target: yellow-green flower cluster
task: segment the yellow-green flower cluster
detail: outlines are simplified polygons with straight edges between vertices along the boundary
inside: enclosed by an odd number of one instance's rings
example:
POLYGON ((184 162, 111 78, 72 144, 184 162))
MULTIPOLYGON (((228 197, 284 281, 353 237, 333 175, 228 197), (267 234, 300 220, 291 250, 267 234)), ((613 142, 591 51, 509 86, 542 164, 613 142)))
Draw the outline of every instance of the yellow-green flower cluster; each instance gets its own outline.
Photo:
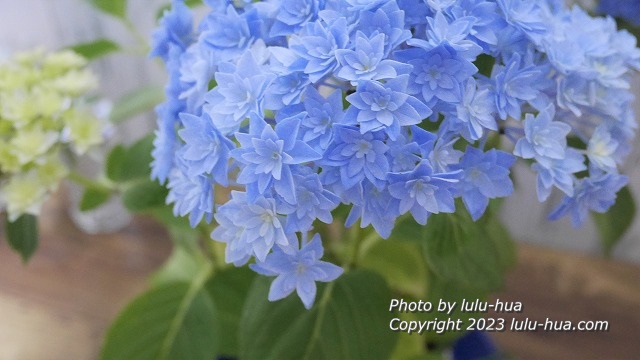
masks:
POLYGON ((97 79, 86 66, 88 61, 72 51, 62 51, 49 53, 40 50, 17 54, 0 65, 0 204, 7 212, 11 221, 26 213, 37 215, 42 204, 69 171, 68 166, 62 155, 67 149, 76 154, 82 154, 91 147, 102 143, 103 122, 94 117, 84 95, 97 85, 97 79))

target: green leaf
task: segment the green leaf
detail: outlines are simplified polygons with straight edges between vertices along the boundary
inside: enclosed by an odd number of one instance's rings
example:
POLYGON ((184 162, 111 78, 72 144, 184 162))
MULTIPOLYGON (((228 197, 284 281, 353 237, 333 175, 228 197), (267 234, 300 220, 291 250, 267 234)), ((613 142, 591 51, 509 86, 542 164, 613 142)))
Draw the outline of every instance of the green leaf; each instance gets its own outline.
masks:
POLYGON ((106 177, 115 182, 123 182, 133 180, 147 179, 150 178, 150 164, 152 160, 153 138, 153 134, 149 134, 135 143, 130 147, 126 147, 122 145, 118 145, 113 148, 107 157, 106 164, 106 177))
POLYGON ((494 257, 496 264, 503 274, 515 266, 517 259, 516 244, 513 240, 511 235, 500 219, 498 212, 503 200, 499 198, 490 200, 489 206, 486 213, 478 222, 482 227, 488 239, 487 246, 492 248, 494 257))
POLYGON ((240 324, 240 359, 388 359, 396 343, 397 333, 389 331, 388 325, 394 314, 389 312, 390 294, 383 279, 375 273, 360 270, 344 274, 335 281, 319 287, 318 296, 312 309, 306 310, 298 297, 294 294, 282 300, 274 302, 267 301, 270 279, 258 277, 251 288, 245 305, 240 324))
POLYGON ((628 187, 624 187, 619 192, 615 203, 606 213, 592 213, 596 227, 599 233, 604 252, 606 256, 610 256, 613 249, 633 223, 636 211, 635 201, 631 192, 628 187))
POLYGON ((6 232, 8 241, 11 247, 21 255, 23 262, 27 262, 38 247, 38 234, 37 217, 30 214, 23 214, 13 222, 6 220, 6 232))
POLYGON ((218 337, 221 332, 217 320, 217 313, 213 303, 202 287, 209 274, 203 271, 191 284, 183 282, 169 283, 149 290, 137 298, 122 311, 108 330, 101 354, 102 360, 121 359, 135 360, 176 359, 207 360, 215 358, 218 352, 218 337))
POLYGON ((173 247, 172 254, 159 270, 154 273, 149 281, 151 287, 157 287, 167 283, 177 282, 182 281, 187 282, 196 277, 199 272, 207 266, 207 261, 202 253, 197 248, 197 244, 193 244, 190 248, 186 245, 177 245, 173 247))
POLYGON ((127 9, 127 0, 87 0, 92 6, 101 11, 110 15, 123 19, 125 18, 127 9))
POLYGON ((172 209, 173 207, 169 205, 165 205, 165 206, 149 210, 151 214, 159 223, 163 224, 168 231, 174 243, 181 246, 188 246, 191 244, 197 243, 201 234, 198 230, 191 227, 189 222, 188 217, 179 217, 175 216, 172 209))
POLYGON ((102 38, 90 42, 82 43, 71 46, 70 49, 89 60, 94 60, 101 57, 120 50, 120 46, 114 42, 108 39, 102 38))
POLYGON ((82 211, 88 211, 96 208, 105 203, 109 200, 111 196, 111 192, 109 189, 94 187, 90 187, 85 189, 85 190, 79 204, 79 209, 82 211))
POLYGON ((142 179, 140 178, 148 179, 151 175, 151 163, 153 160, 152 155, 154 134, 149 134, 136 142, 128 149, 127 156, 125 163, 126 170, 123 174, 124 176, 123 180, 142 179))
MULTIPOLYGON (((504 271, 511 262, 512 243, 504 228, 487 231, 486 227, 496 226, 497 222, 488 225, 489 220, 481 220, 474 222, 465 211, 459 211, 453 214, 440 213, 432 215, 425 226, 418 225, 411 217, 406 217, 396 227, 389 240, 397 239, 415 241, 421 244, 428 267, 436 276, 459 285, 484 291, 493 291, 498 289, 502 286, 504 271)), ((488 211, 484 217, 492 215, 488 211)))
POLYGON ((393 240, 377 240, 374 244, 369 247, 358 262, 359 266, 376 272, 385 278, 386 281, 392 289, 397 290, 404 294, 409 294, 417 298, 420 298, 426 295, 427 281, 427 270, 420 246, 418 244, 410 242, 393 240))
POLYGON ((119 181, 123 179, 125 171, 126 171, 125 164, 127 156, 127 148, 122 145, 117 145, 112 148, 107 157, 105 166, 106 168, 106 174, 107 178, 113 181, 119 181))
POLYGON ((219 339, 220 348, 218 354, 228 357, 237 357, 240 353, 240 349, 238 341, 239 325, 242 313, 246 299, 256 274, 247 267, 230 267, 215 274, 206 285, 209 294, 214 301, 219 314, 220 325, 225 331, 220 334, 219 339))
POLYGON ((143 180, 145 181, 138 182, 127 188, 122 195, 123 203, 127 209, 133 212, 147 211, 148 210, 163 206, 168 192, 165 187, 152 180, 143 180))
MULTIPOLYGON (((468 319, 473 318, 478 318, 484 314, 476 312, 464 312, 460 311, 461 304, 463 300, 472 302, 478 299, 481 301, 486 301, 490 291, 486 290, 481 290, 452 282, 442 278, 437 277, 433 277, 430 282, 429 287, 429 296, 425 299, 433 304, 436 308, 440 301, 451 303, 456 302, 456 309, 449 315, 437 311, 433 311, 429 313, 415 313, 411 314, 421 321, 441 320, 445 317, 454 321, 462 320, 462 329, 464 330, 469 323, 468 319)), ((435 331, 430 331, 423 334, 425 340, 437 344, 437 348, 450 348, 457 339, 464 334, 463 332, 451 331, 446 331, 439 334, 435 331)))
POLYGON ((480 54, 474 62, 474 65, 478 68, 478 72, 483 75, 490 77, 493 67, 495 63, 495 58, 492 56, 484 54, 480 54))
POLYGON ((132 117, 154 108, 154 106, 158 104, 164 100, 164 93, 162 87, 152 85, 139 88, 125 95, 114 103, 113 108, 110 114, 110 121, 117 123, 128 119, 132 117))
POLYGON ((497 264, 497 259, 494 249, 487 245, 491 242, 479 225, 471 220, 466 213, 459 212, 454 214, 435 214, 430 217, 424 231, 426 236, 423 240, 424 253, 430 268, 437 275, 443 279, 463 285, 470 288, 476 288, 490 291, 499 289, 502 284, 502 272, 497 264))

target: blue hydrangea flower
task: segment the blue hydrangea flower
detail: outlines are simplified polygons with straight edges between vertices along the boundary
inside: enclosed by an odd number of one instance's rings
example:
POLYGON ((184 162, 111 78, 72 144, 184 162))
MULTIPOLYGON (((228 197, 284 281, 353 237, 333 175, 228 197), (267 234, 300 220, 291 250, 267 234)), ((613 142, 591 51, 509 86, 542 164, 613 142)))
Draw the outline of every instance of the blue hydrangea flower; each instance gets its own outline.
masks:
POLYGON ((232 5, 228 5, 225 12, 211 12, 203 21, 202 25, 204 29, 201 33, 200 40, 204 44, 214 50, 219 61, 228 61, 240 56, 261 36, 261 28, 259 19, 256 10, 254 9, 239 14, 232 5))
POLYGON ((573 196, 574 190, 575 173, 586 170, 583 155, 578 151, 569 147, 565 152, 565 157, 561 159, 555 159, 544 157, 539 158, 532 166, 532 169, 537 172, 537 195, 540 202, 544 201, 550 196, 553 185, 569 196, 573 196))
POLYGON ((636 128, 629 85, 631 70, 640 70, 640 54, 635 37, 626 31, 618 31, 612 18, 593 18, 578 6, 567 8, 561 0, 534 1, 530 0, 204 0, 209 9, 198 25, 182 1, 175 0, 155 33, 152 54, 165 61, 168 77, 165 102, 157 107, 158 128, 154 142, 152 176, 169 185, 169 200, 177 216, 188 215, 193 226, 214 216, 218 224, 210 237, 226 244, 225 260, 238 266, 255 260, 255 271, 277 278, 272 285, 270 300, 280 299, 296 290, 309 308, 315 296, 315 281, 332 281, 339 273, 322 272, 322 243, 318 237, 305 243, 315 224, 345 220, 345 226, 372 227, 381 237, 388 238, 400 214, 411 213, 415 220, 424 224, 432 213, 456 211, 454 199, 459 197, 473 219, 481 218, 491 198, 508 196, 514 188, 509 176, 515 157, 491 146, 498 143, 531 162, 539 201, 546 201, 555 187, 566 195, 551 218, 571 214, 574 224, 583 222, 589 211, 606 211, 627 179, 617 169, 631 151, 636 128), (212 187, 217 183, 238 188, 224 205, 215 206, 212 187), (341 204, 351 207, 346 219, 339 219, 334 210, 341 204), (579 149, 566 139, 570 134, 586 146, 579 149))
POLYGON ((245 193, 233 191, 231 200, 218 208, 215 218, 219 225, 211 235, 213 239, 227 243, 232 248, 228 251, 229 261, 240 261, 245 259, 249 256, 255 256, 259 261, 264 261, 267 255, 276 244, 283 250, 290 253, 294 250, 284 231, 284 216, 279 214, 276 209, 276 200, 260 196, 250 203, 245 193))
POLYGON ((395 61, 384 58, 384 52, 385 34, 381 33, 376 35, 371 38, 367 38, 363 32, 356 33, 355 47, 353 50, 347 49, 340 49, 336 50, 335 54, 341 67, 336 76, 349 81, 354 84, 361 80, 372 80, 389 79, 397 77, 399 73, 404 72, 409 69, 406 65, 395 61))
POLYGON ((366 178, 379 188, 384 187, 384 183, 389 169, 389 164, 386 155, 388 147, 383 141, 382 134, 367 132, 363 134, 356 128, 345 126, 336 126, 334 139, 325 153, 321 163, 326 166, 333 166, 339 168, 341 182, 345 189, 351 188, 366 178))
POLYGON ((469 16, 456 19, 450 22, 446 17, 443 12, 437 12, 433 18, 428 17, 427 20, 429 27, 426 33, 426 39, 421 39, 415 37, 407 41, 407 44, 429 50, 443 44, 447 44, 457 51, 461 56, 469 61, 474 61, 477 56, 482 52, 482 47, 468 38, 470 32, 475 21, 475 18, 469 16))
POLYGON ((589 140, 586 153, 591 163, 592 164, 604 171, 615 171, 616 167, 616 163, 614 157, 613 158, 618 146, 618 142, 614 139, 613 139, 606 126, 600 125, 595 130, 592 136, 589 140))
POLYGON ((565 157, 565 150, 567 145, 566 136, 570 132, 571 128, 568 124, 557 121, 553 121, 555 110, 550 106, 535 117, 531 114, 526 114, 524 122, 525 130, 524 128, 525 135, 517 142, 514 150, 514 154, 526 159, 546 157, 554 159, 561 159, 565 157))
POLYGON ((565 196, 560 204, 549 216, 549 218, 555 220, 567 214, 571 215, 572 224, 577 227, 584 223, 590 210, 602 213, 607 211, 614 203, 616 198, 616 194, 628 181, 627 177, 619 174, 603 173, 605 174, 578 180, 575 188, 573 196, 565 196))
POLYGON ((537 66, 523 66, 523 62, 521 56, 516 53, 511 58, 505 66, 496 65, 492 72, 492 78, 494 85, 496 107, 501 119, 505 119, 510 116, 516 119, 520 119, 522 115, 521 106, 524 101, 534 101, 539 95, 538 85, 544 84, 543 73, 537 66))
POLYGON ((185 100, 185 111, 194 114, 199 114, 205 101, 204 97, 209 90, 209 86, 214 77, 218 64, 210 60, 211 54, 210 49, 195 45, 191 45, 180 57, 180 81, 182 85, 181 89, 180 98, 185 100))
POLYGON ((333 124, 341 123, 344 115, 342 100, 342 91, 335 91, 325 99, 313 86, 308 86, 305 92, 304 99, 304 109, 307 113, 308 117, 301 123, 301 139, 317 151, 323 153, 327 148, 333 137, 333 124))
POLYGON ((500 17, 497 4, 493 2, 482 0, 461 0, 454 3, 447 11, 450 16, 455 19, 469 16, 475 19, 473 26, 470 31, 470 35, 477 39, 480 45, 485 48, 490 48, 498 43, 498 34, 504 29, 503 22, 504 20, 500 17), (488 46, 483 46, 483 42, 488 46))
POLYGON ((343 0, 350 6, 347 8, 349 11, 356 12, 369 11, 374 10, 378 8, 389 0, 343 0))
POLYGON ((250 200, 256 199, 261 194, 265 194, 272 184, 276 192, 288 202, 294 204, 296 203, 295 186, 290 166, 320 159, 321 155, 297 138, 301 120, 307 114, 303 114, 282 120, 273 128, 255 114, 251 117, 251 133, 236 133, 236 139, 240 142, 240 147, 232 150, 230 154, 238 162, 244 165, 237 179, 238 183, 247 185, 248 196, 250 200))
POLYGON ((474 78, 470 78, 466 84, 463 98, 460 104, 456 105, 456 118, 465 124, 462 134, 466 138, 472 141, 480 139, 485 133, 485 129, 490 130, 499 130, 494 117, 495 108, 489 88, 480 88, 474 78))
POLYGON ((489 203, 489 199, 509 196, 513 191, 513 184, 509 176, 511 167, 514 163, 516 159, 513 155, 494 149, 484 152, 481 150, 468 145, 465 152, 460 162, 455 168, 463 171, 460 180, 459 192, 461 193, 462 199, 473 220, 479 219, 485 211, 489 203))
POLYGON ((182 0, 173 0, 171 6, 170 10, 165 10, 160 22, 160 26, 152 33, 152 45, 150 55, 159 57, 165 61, 168 61, 170 52, 172 47, 176 47, 183 51, 194 41, 193 26, 193 17, 190 9, 186 6, 182 0))
POLYGON ((424 103, 414 97, 407 94, 406 89, 409 75, 403 75, 383 83, 375 81, 363 81, 359 82, 355 93, 345 97, 352 106, 348 108, 344 120, 348 124, 359 124, 361 134, 379 130, 386 132, 390 139, 395 140, 400 134, 401 127, 417 124, 433 113, 424 103))
POLYGON ((317 219, 325 223, 329 224, 333 222, 331 211, 337 207, 341 200, 338 196, 323 188, 317 173, 313 173, 310 169, 303 174, 294 174, 294 182, 296 185, 296 204, 290 204, 285 201, 279 204, 279 210, 283 213, 288 215, 285 229, 288 232, 305 232, 311 229, 312 222, 317 219))
POLYGON ((224 204, 218 208, 214 216, 215 220, 218 225, 209 236, 214 240, 225 243, 225 261, 236 266, 241 266, 247 263, 252 254, 251 249, 243 236, 245 229, 244 223, 238 221, 242 214, 246 205, 246 193, 238 192, 232 192, 232 198, 224 204))
POLYGON ((315 20, 320 9, 321 11, 321 5, 325 1, 315 0, 281 0, 278 5, 278 9, 273 26, 271 27, 270 36, 287 36, 296 32, 306 23, 315 20))
POLYGON ((210 174, 216 182, 224 186, 228 185, 228 168, 229 152, 234 146, 232 142, 220 134, 220 132, 214 127, 210 118, 206 113, 199 117, 186 113, 182 113, 180 117, 184 127, 178 133, 185 143, 182 154, 182 158, 186 160, 189 171, 192 175, 210 174))
POLYGON ((365 228, 371 225, 380 236, 385 239, 389 237, 395 224, 396 219, 399 215, 397 208, 396 201, 391 195, 388 189, 383 188, 381 189, 369 181, 365 180, 357 185, 355 190, 350 190, 346 196, 353 204, 345 223, 347 227, 353 226, 356 221, 360 220, 360 227, 365 228))
POLYGON ((453 193, 455 186, 459 181, 459 175, 460 171, 456 171, 444 173, 434 173, 430 164, 426 161, 422 161, 415 169, 409 172, 399 173, 389 173, 388 177, 389 183, 389 193, 395 198, 399 200, 399 213, 403 214, 410 211, 415 220, 422 225, 426 224, 427 218, 431 213, 448 212, 455 212, 455 207, 453 197, 453 193))
POLYGON ((425 103, 429 103, 434 97, 443 101, 456 103, 462 99, 462 84, 477 72, 477 68, 470 62, 459 56, 457 52, 447 44, 441 44, 428 51, 418 48, 409 49, 396 53, 397 58, 413 66, 409 83, 407 89, 410 94, 421 94, 425 103))
POLYGON ((320 21, 316 21, 308 24, 305 28, 305 32, 299 36, 292 36, 289 41, 289 48, 297 55, 306 61, 304 72, 309 75, 310 82, 316 83, 330 74, 339 65, 335 53, 336 50, 346 48, 349 40, 349 36, 346 19, 342 18, 330 24, 326 24, 320 21))
POLYGON ((154 147, 152 151, 151 173, 152 179, 156 179, 161 183, 165 183, 174 165, 174 161, 175 153, 179 147, 179 145, 176 132, 175 133, 176 121, 174 115, 171 111, 168 103, 164 103, 156 107, 156 113, 158 117, 156 121, 157 128, 154 132, 155 137, 153 141, 154 147))
POLYGON ((504 19, 511 25, 514 26, 528 36, 534 39, 539 39, 539 36, 545 33, 548 28, 545 20, 549 14, 546 2, 522 0, 496 0, 504 15, 504 19))
POLYGON ((319 260, 323 255, 323 249, 320 236, 316 233, 308 243, 304 243, 300 249, 291 254, 276 250, 262 261, 249 266, 257 273, 268 276, 277 276, 271 285, 268 297, 269 301, 275 301, 286 297, 295 290, 306 308, 310 309, 314 302, 317 290, 315 281, 331 282, 340 276, 344 270, 338 266, 331 263, 319 260))
POLYGON ((168 178, 168 182, 167 186, 169 190, 166 200, 167 204, 174 203, 173 212, 175 216, 189 216, 190 225, 195 228, 200 221, 204 218, 206 222, 210 222, 213 215, 214 208, 213 185, 209 177, 203 174, 193 175, 189 173, 187 165, 183 161, 177 160, 178 166, 173 168, 168 178))
POLYGON ((286 106, 299 103, 301 101, 302 95, 310 83, 308 75, 301 71, 294 71, 289 73, 277 76, 271 83, 266 92, 265 97, 265 106, 273 110, 279 110, 286 106))
POLYGON ((374 11, 361 12, 360 20, 356 25, 358 32, 362 32, 369 38, 379 34, 384 34, 384 51, 385 57, 390 55, 391 51, 406 41, 411 38, 411 31, 405 27, 405 12, 400 9, 396 1, 388 1, 374 11))
POLYGON ((444 172, 452 166, 458 163, 463 154, 463 152, 454 148, 454 145, 461 139, 452 133, 449 133, 440 137, 436 141, 432 143, 432 147, 427 148, 429 151, 426 157, 430 162, 435 171, 440 172, 444 172))
POLYGON ((224 135, 229 135, 238 130, 242 122, 252 113, 262 114, 265 94, 267 88, 273 79, 275 75, 263 72, 250 52, 245 52, 239 60, 237 66, 227 63, 220 64, 220 71, 215 74, 215 80, 218 85, 205 96, 205 102, 204 111, 208 113, 217 129, 224 135))
POLYGON ((388 143, 389 149, 388 153, 390 156, 391 172, 404 172, 414 169, 421 159, 421 149, 416 141, 409 142, 407 139, 408 136, 402 135, 395 141, 388 143))

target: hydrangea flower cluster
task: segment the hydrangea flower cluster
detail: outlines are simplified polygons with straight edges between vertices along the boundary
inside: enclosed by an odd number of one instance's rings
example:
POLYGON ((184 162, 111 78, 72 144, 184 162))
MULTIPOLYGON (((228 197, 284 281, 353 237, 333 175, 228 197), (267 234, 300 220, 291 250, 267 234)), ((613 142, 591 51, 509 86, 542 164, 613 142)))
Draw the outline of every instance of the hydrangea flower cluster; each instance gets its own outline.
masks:
POLYGON ((474 220, 483 216, 490 199, 508 196, 514 191, 509 171, 517 158, 527 159, 536 175, 538 198, 544 202, 555 189, 566 196, 551 215, 554 219, 569 214, 578 226, 589 211, 606 211, 627 179, 618 172, 618 166, 629 152, 636 125, 632 113, 628 77, 631 70, 640 68, 640 51, 632 34, 617 30, 612 18, 593 18, 578 7, 565 8, 560 1, 508 0, 297 0, 238 1, 204 0, 211 10, 196 27, 188 6, 176 0, 155 34, 152 54, 165 61, 168 71, 167 100, 157 108, 158 126, 154 152, 153 177, 168 184, 176 215, 189 215, 192 225, 215 218, 217 226, 210 237, 226 244, 226 261, 240 266, 255 258, 252 268, 263 275, 277 276, 268 298, 277 300, 296 290, 307 308, 313 303, 316 281, 333 281, 342 270, 320 259, 323 245, 313 230, 314 222, 332 223, 332 211, 340 204, 352 206, 345 225, 373 226, 382 238, 388 238, 399 216, 410 214, 419 224, 425 224, 431 214, 456 212, 455 199, 459 197, 474 220), (214 185, 235 187, 228 202, 214 204, 214 185), (509 139, 504 151, 490 146, 496 137, 509 139))
POLYGON ((69 50, 49 53, 39 50, 17 54, 0 64, 0 208, 7 211, 9 220, 14 221, 23 214, 37 215, 42 204, 68 173, 68 162, 63 159, 65 148, 78 155, 87 151, 90 147, 102 143, 104 123, 94 116, 90 107, 85 102, 84 95, 96 86, 98 80, 86 67, 86 59, 69 50))

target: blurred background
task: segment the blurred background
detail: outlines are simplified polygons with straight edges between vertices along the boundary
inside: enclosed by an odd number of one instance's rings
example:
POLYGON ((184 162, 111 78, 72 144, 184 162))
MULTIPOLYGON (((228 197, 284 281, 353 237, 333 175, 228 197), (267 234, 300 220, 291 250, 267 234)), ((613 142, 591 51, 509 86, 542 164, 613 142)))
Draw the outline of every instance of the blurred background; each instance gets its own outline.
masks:
MULTIPOLYGON (((64 189, 45 206, 41 221, 41 246, 29 264, 24 265, 2 240, 0 245, 0 359, 80 359, 96 357, 104 330, 118 310, 145 286, 145 278, 168 257, 171 247, 169 238, 160 226, 145 218, 136 218, 121 230, 110 234, 88 235, 77 229, 67 215, 69 202, 64 189)), ((567 219, 551 222, 545 219, 555 201, 539 204, 535 192, 535 179, 527 167, 521 165, 515 170, 516 194, 506 200, 502 216, 514 238, 523 244, 519 250, 520 264, 508 279, 505 291, 495 296, 524 303, 524 312, 516 316, 536 318, 554 317, 558 320, 610 320, 612 329, 607 333, 503 333, 495 336, 500 347, 517 358, 565 358, 569 353, 584 358, 629 358, 640 353, 638 342, 632 336, 640 325, 640 227, 637 214, 632 227, 613 251, 612 260, 603 258, 598 235, 592 223, 575 230, 567 219)), ((0 0, 0 58, 17 51, 42 47, 48 51, 108 36, 132 51, 107 56, 93 63, 93 69, 100 79, 98 95, 114 101, 144 84, 162 85, 166 81, 162 65, 140 52, 134 34, 148 39, 156 23, 157 10, 166 0, 130 0, 128 10, 131 27, 97 11, 82 0, 0 0)), ((120 124, 115 132, 118 141, 132 142, 153 129, 156 120, 152 111, 120 124)), ((640 147, 635 148, 623 170, 631 181, 631 192, 640 200, 640 147)), ((640 94, 640 75, 634 81, 635 94, 640 94)), ((640 101, 636 101, 636 110, 640 115, 640 101)))

